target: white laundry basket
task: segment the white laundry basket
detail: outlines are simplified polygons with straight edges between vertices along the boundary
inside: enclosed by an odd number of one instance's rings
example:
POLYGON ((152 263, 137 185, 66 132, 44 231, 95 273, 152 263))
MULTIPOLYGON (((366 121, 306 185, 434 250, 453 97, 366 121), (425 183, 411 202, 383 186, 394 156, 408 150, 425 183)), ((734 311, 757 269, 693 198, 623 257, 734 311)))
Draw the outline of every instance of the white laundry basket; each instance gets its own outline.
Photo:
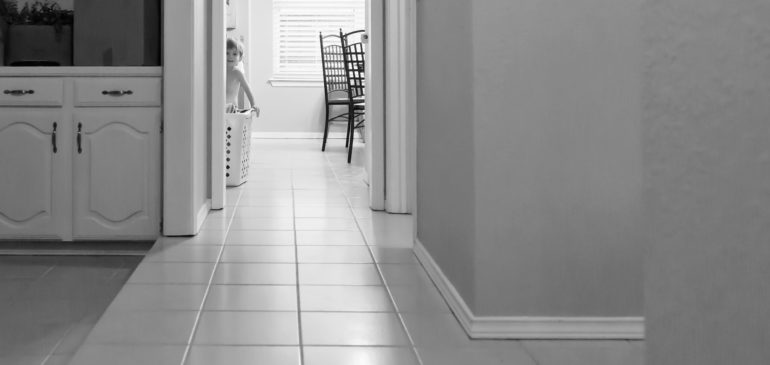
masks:
POLYGON ((238 186, 247 181, 249 170, 249 155, 251 139, 251 134, 252 110, 246 110, 233 113, 226 113, 225 122, 226 129, 225 132, 226 141, 225 145, 226 151, 226 186, 238 186))

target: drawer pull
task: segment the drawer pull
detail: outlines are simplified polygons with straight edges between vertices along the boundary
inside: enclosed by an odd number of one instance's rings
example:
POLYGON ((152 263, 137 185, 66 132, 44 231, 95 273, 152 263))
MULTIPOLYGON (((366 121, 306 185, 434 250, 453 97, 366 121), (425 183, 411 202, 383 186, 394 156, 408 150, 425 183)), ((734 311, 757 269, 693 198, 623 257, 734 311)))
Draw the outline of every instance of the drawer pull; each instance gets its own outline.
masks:
POLYGON ((134 91, 130 90, 103 90, 101 95, 107 95, 119 97, 119 96, 128 95, 132 95, 134 91))
POLYGON ((5 91, 4 89, 4 94, 9 94, 15 96, 22 96, 28 94, 34 94, 34 90, 30 89, 31 90, 23 90, 19 89, 11 90, 6 89, 5 91))
POLYGON ((78 154, 81 154, 82 152, 82 135, 81 137, 82 131, 82 123, 78 123, 77 136, 76 134, 77 148, 78 154))
POLYGON ((56 135, 57 131, 57 123, 55 122, 53 122, 52 141, 53 153, 57 153, 58 148, 57 147, 56 135))

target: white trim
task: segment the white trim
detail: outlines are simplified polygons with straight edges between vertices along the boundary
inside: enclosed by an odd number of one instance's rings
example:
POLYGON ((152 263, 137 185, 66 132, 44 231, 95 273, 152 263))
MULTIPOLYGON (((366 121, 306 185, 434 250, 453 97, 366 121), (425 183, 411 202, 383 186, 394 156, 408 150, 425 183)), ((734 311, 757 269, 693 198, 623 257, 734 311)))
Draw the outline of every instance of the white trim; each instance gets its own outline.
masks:
POLYGON ((226 203, 225 150, 224 142, 225 138, 225 87, 226 71, 225 58, 221 56, 225 51, 225 41, 226 37, 225 24, 230 8, 226 10, 226 3, 222 1, 211 1, 211 32, 210 37, 212 51, 210 56, 211 68, 211 90, 210 97, 211 113, 210 142, 211 148, 210 175, 211 183, 210 187, 211 209, 223 209, 226 203))
POLYGON ((162 66, 140 67, 116 67, 68 66, 58 67, 0 67, 0 76, 6 77, 55 76, 61 76, 65 77, 72 76, 78 76, 97 77, 101 76, 118 77, 155 77, 164 75, 162 66))
POLYGON ((385 32, 385 23, 387 16, 385 9, 384 0, 366 0, 366 27, 369 41, 366 56, 366 90, 367 106, 365 112, 366 127, 365 166, 369 183, 370 208, 374 210, 385 210, 386 180, 385 164, 386 160, 385 137, 386 130, 385 114, 386 102, 385 95, 386 91, 385 68, 386 60, 385 39, 389 36, 385 32))
POLYGON ((268 83, 273 87, 303 87, 316 88, 323 87, 323 80, 319 79, 304 79, 300 78, 296 79, 276 78, 269 78, 268 83))
POLYGON ((195 228, 196 226, 195 232, 200 232, 201 229, 209 212, 211 209, 211 200, 207 199, 203 205, 200 208, 196 215, 196 221, 195 228))
POLYGON ((413 100, 416 96, 416 62, 415 33, 416 29, 415 0, 399 0, 386 3, 386 19, 388 32, 386 36, 386 72, 387 78, 386 111, 386 148, 386 172, 385 210, 391 213, 410 213, 409 187, 410 179, 410 147, 414 138, 410 134, 415 128, 410 127, 416 123, 416 105, 413 100))
POLYGON ((189 125, 194 118, 192 105, 194 105, 194 39, 193 32, 195 16, 195 7, 186 2, 163 1, 163 63, 174 67, 163 67, 163 121, 164 125, 163 142, 163 234, 169 236, 196 234, 195 219, 196 207, 193 207, 194 191, 193 130, 189 125))
POLYGON ((415 255, 423 266, 467 334, 474 339, 578 339, 582 340, 597 339, 644 339, 644 317, 577 317, 485 316, 478 316, 474 315, 464 300, 419 240, 415 238, 414 249, 415 255))
MULTIPOLYGON (((252 132, 252 138, 255 139, 323 139, 323 132, 252 132)), ((339 132, 330 132, 326 139, 345 139, 345 133, 339 132)))

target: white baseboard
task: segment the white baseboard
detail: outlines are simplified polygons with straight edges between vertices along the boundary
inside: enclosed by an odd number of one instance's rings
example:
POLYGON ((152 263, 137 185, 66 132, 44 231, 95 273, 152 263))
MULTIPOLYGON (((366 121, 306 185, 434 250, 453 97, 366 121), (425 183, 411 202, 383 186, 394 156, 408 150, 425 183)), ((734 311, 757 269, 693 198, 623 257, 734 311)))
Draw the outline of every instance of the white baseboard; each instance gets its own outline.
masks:
POLYGON ((626 339, 644 339, 644 317, 568 317, 494 316, 478 316, 474 315, 464 300, 419 240, 415 239, 414 250, 417 257, 450 307, 455 316, 470 338, 477 339, 626 339))
MULTIPOLYGON (((258 132, 254 131, 256 132, 252 132, 252 138, 261 139, 323 139, 323 132, 258 132)), ((327 139, 345 139, 345 133, 339 132, 329 132, 327 139)))

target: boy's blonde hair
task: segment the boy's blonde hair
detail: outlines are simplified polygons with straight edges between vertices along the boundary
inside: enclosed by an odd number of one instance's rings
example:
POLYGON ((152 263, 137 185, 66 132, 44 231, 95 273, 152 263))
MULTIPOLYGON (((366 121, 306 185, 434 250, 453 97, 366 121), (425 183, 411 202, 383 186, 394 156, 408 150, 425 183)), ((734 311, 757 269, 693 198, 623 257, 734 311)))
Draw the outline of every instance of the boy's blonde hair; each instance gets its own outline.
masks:
POLYGON ((243 57, 243 52, 244 52, 242 43, 232 38, 227 38, 226 43, 226 50, 235 49, 238 51, 240 57, 243 57))

